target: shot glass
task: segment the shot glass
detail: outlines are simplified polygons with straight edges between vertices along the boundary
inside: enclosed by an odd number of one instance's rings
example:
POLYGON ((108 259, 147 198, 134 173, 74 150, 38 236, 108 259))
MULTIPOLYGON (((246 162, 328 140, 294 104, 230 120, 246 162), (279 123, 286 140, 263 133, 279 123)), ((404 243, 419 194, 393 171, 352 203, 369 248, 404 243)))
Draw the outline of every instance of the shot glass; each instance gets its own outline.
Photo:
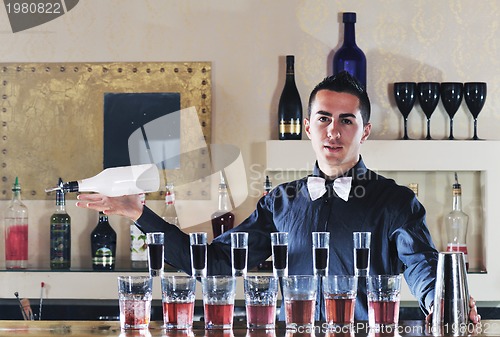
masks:
POLYGON ((401 282, 401 275, 376 275, 367 277, 368 318, 369 320, 369 327, 378 331, 385 329, 385 327, 393 328, 398 325, 399 317, 400 296, 401 282))
POLYGON ((203 297, 204 311, 205 329, 232 329, 233 323, 234 304, 236 285, 236 278, 231 276, 210 276, 201 279, 203 297))
POLYGON ((196 278, 189 276, 185 276, 175 275, 173 276, 162 276, 161 279, 162 295, 163 313, 164 325, 166 329, 175 329, 179 330, 192 328, 195 302, 195 298, 196 278))
POLYGON ((248 233, 244 232, 235 232, 231 234, 231 247, 232 269, 232 276, 246 276, 247 272, 248 245, 248 233))
POLYGON ((296 330, 299 329, 304 329, 308 330, 314 328, 315 310, 315 305, 317 289, 317 277, 310 275, 296 275, 283 278, 283 295, 285 303, 285 313, 286 329, 296 330))
POLYGON ((278 289, 278 279, 272 276, 247 276, 244 280, 244 287, 245 301, 247 320, 247 329, 275 329, 277 295, 278 289))
POLYGON ((275 277, 284 277, 288 276, 288 232, 275 232, 271 234, 272 255, 273 259, 273 273, 275 277))
POLYGON ((320 276, 324 276, 328 274, 329 248, 330 232, 312 232, 313 254, 313 267, 315 275, 320 276))
POLYGON ((149 270, 151 277, 162 276, 164 271, 164 232, 154 232, 152 233, 148 233, 146 234, 148 254, 148 260, 149 270))
POLYGON ((133 329, 147 329, 149 325, 151 308, 152 294, 152 278, 149 276, 118 276, 118 283, 119 304, 120 314, 120 325, 122 330, 133 329))
POLYGON ((371 232, 353 232, 354 252, 354 263, 355 275, 359 277, 365 277, 369 275, 370 259, 370 252, 371 232))
POLYGON ((357 291, 357 277, 350 275, 330 275, 323 277, 323 292, 325 300, 325 306, 326 322, 330 328, 343 328, 347 326, 354 328, 354 316, 357 291))
POLYGON ((207 232, 197 232, 195 233, 189 233, 190 239, 191 256, 192 274, 195 277, 206 277, 207 251, 207 232))

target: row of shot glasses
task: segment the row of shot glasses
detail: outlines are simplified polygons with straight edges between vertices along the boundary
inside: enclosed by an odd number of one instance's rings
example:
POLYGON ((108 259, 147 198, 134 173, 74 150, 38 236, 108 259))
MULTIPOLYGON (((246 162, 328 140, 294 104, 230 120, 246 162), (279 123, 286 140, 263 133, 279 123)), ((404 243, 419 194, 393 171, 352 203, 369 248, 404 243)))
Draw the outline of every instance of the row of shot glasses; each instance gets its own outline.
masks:
MULTIPOLYGON (((190 233, 192 272, 192 276, 167 276, 163 274, 163 233, 151 233, 147 234, 150 277, 119 277, 120 307, 120 320, 124 329, 146 328, 149 323, 152 287, 152 278, 160 275, 165 329, 188 329, 192 327, 195 297, 196 277, 201 278, 206 329, 232 329, 237 276, 243 276, 247 319, 247 327, 251 329, 267 329, 274 328, 276 316, 276 305, 278 289, 278 279, 282 280, 286 323, 288 329, 295 329, 299 326, 307 327, 314 325, 316 293, 319 288, 323 290, 326 319, 329 326, 339 326, 352 325, 354 321, 354 308, 357 290, 358 276, 367 276, 369 271, 370 232, 357 232, 353 234, 354 246, 355 276, 343 275, 328 275, 329 232, 314 232, 312 237, 314 276, 308 275, 288 276, 288 233, 284 232, 271 233, 273 263, 273 276, 247 276, 248 242, 248 233, 242 232, 231 233, 232 276, 206 276, 207 242, 207 233, 190 233)), ((367 278, 370 324, 389 324, 392 320, 381 321, 380 313, 376 311, 378 298, 387 297, 373 295, 384 289, 380 284, 385 279, 380 276, 367 278)))

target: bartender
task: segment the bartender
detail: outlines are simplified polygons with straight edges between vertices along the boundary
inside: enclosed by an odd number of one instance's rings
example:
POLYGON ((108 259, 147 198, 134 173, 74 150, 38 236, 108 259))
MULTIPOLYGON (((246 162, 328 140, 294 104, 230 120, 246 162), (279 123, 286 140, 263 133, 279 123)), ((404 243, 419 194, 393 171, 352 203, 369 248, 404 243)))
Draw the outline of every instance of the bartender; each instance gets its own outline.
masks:
MULTIPOLYGON (((249 232, 248 268, 256 267, 271 255, 270 232, 289 232, 288 265, 290 275, 313 274, 311 232, 330 231, 329 274, 353 274, 354 270, 352 232, 371 232, 371 255, 370 274, 375 275, 403 273, 409 287, 429 321, 432 312, 438 255, 426 224, 425 210, 412 191, 368 169, 360 155, 361 146, 368 139, 371 130, 369 97, 361 84, 346 72, 323 79, 311 92, 308 105, 308 116, 304 120, 304 128, 317 158, 312 176, 324 179, 307 179, 311 176, 282 184, 260 199, 254 212, 238 226, 216 238, 207 248, 207 275, 231 274, 230 231, 249 232), (327 188, 312 185, 321 182, 327 188), (325 190, 320 194, 314 192, 325 190)), ((189 237, 174 225, 168 225, 157 215, 141 203, 139 196, 128 196, 112 198, 96 194, 81 194, 76 205, 131 218, 143 232, 163 231, 165 235, 165 260, 171 265, 191 273, 189 237)), ((360 281, 355 311, 355 320, 368 320, 366 285, 360 281)), ((471 297, 470 320, 475 323, 480 321, 474 301, 471 297)), ((316 319, 324 320, 324 313, 318 310, 316 319)))

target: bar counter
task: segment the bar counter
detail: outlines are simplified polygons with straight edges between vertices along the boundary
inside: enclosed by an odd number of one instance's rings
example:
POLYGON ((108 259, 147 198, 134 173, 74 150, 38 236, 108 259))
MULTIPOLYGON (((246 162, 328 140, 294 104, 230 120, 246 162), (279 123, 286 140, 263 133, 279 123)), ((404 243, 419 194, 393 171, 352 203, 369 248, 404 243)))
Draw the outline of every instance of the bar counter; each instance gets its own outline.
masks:
MULTIPOLYGON (((148 330, 135 330, 121 331, 119 321, 0 321, 0 336, 74 336, 85 337, 108 336, 130 337, 134 336, 155 337, 262 337, 350 337, 358 336, 383 337, 412 336, 438 336, 422 321, 403 321, 396 331, 388 331, 377 333, 370 332, 366 327, 366 322, 361 322, 356 324, 353 332, 338 331, 323 329, 324 323, 318 321, 313 331, 297 331, 285 330, 283 322, 278 322, 275 330, 247 330, 244 322, 235 322, 233 330, 205 330, 202 322, 195 322, 192 330, 188 331, 165 330, 161 326, 161 322, 153 321, 148 330)), ((459 336, 500 336, 500 321, 490 320, 492 321, 484 321, 477 325, 470 325, 463 328, 459 336)))

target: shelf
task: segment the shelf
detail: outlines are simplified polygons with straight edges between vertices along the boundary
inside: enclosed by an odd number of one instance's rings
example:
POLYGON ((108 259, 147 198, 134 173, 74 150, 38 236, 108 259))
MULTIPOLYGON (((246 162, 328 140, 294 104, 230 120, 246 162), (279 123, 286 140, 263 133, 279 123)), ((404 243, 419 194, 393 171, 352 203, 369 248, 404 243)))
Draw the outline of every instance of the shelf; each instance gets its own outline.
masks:
MULTIPOLYGON (((491 156, 500 150, 500 141, 432 140, 367 140, 361 147, 361 154, 365 163, 371 170, 393 171, 486 171, 494 167, 500 167, 498 160, 494 163, 491 156)), ((266 171, 312 171, 315 160, 315 156, 309 140, 287 141, 272 140, 266 142, 266 171)))

